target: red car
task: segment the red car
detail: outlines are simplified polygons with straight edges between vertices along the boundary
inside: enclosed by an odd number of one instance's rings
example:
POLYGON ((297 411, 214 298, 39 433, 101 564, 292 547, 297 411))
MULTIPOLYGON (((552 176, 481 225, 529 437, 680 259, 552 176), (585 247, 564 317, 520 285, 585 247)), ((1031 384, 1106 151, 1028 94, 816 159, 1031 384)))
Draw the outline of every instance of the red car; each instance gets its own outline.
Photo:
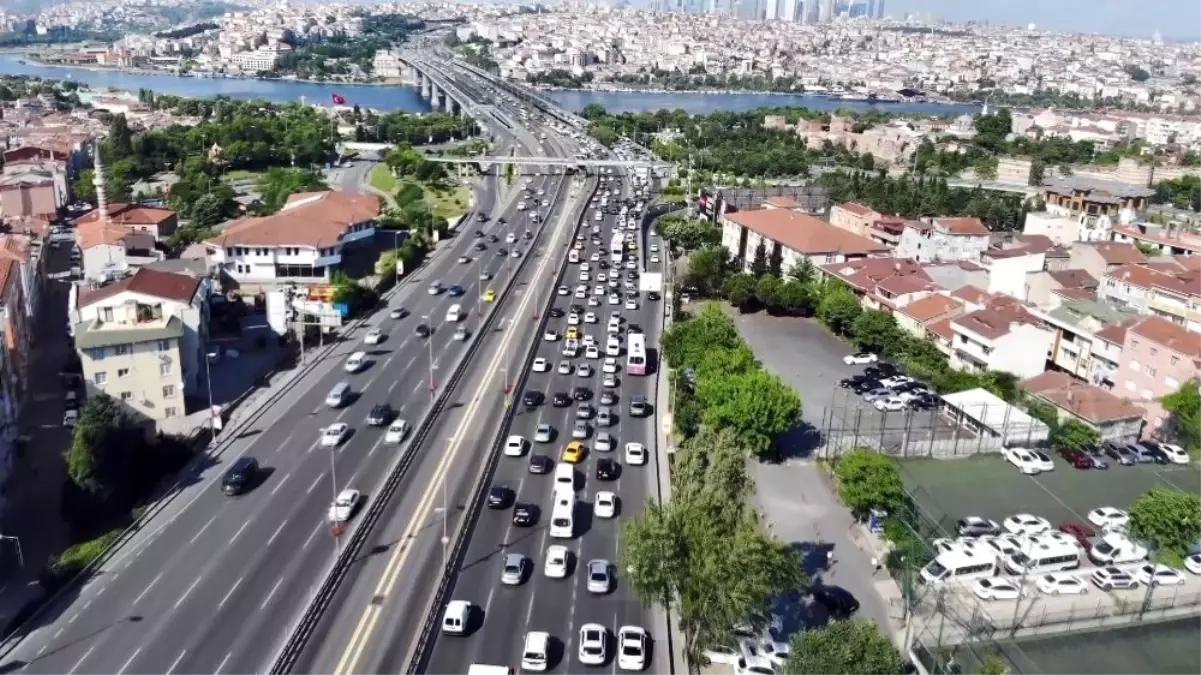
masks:
POLYGON ((1062 532, 1075 538, 1080 545, 1086 550, 1092 549, 1091 538, 1097 534, 1094 528, 1087 524, 1074 521, 1068 521, 1060 524, 1059 529, 1062 532))
POLYGON ((1064 460, 1071 464, 1074 468, 1081 469, 1088 469, 1093 467, 1093 461, 1084 452, 1076 448, 1063 448, 1058 451, 1064 460))

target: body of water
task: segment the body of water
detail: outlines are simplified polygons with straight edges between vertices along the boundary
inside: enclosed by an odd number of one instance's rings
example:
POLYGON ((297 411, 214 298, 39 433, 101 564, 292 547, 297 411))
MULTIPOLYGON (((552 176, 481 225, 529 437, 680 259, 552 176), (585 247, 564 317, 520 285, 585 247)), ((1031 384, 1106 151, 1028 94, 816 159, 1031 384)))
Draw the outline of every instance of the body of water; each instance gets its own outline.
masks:
MULTIPOLYGON (((172 75, 96 68, 48 66, 31 63, 18 53, 0 54, 0 75, 22 75, 53 79, 70 79, 87 85, 94 90, 113 89, 135 92, 143 88, 166 94, 191 97, 225 96, 244 99, 259 98, 278 103, 303 99, 309 103, 330 104, 335 93, 345 98, 348 104, 387 111, 426 112, 431 108, 414 87, 402 85, 381 86, 237 78, 182 77, 172 75)), ((549 91, 544 95, 567 109, 578 112, 591 103, 598 103, 610 111, 629 112, 682 109, 695 115, 721 111, 744 111, 760 107, 801 106, 821 110, 879 111, 931 115, 955 115, 978 112, 979 106, 938 103, 909 103, 873 104, 863 101, 839 101, 811 95, 784 95, 741 93, 549 91)))

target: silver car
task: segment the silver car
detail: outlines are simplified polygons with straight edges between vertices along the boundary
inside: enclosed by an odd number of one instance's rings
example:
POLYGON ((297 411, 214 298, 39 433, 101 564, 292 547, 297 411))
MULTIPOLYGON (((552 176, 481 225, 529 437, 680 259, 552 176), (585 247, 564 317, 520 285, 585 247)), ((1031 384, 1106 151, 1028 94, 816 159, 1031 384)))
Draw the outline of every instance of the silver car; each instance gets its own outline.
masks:
POLYGON ((573 425, 572 438, 576 440, 584 440, 588 438, 590 430, 589 426, 586 422, 580 421, 573 425))
POLYGON ((597 425, 603 427, 608 427, 613 425, 614 419, 611 409, 608 406, 600 408, 597 414, 596 421, 597 425))
POLYGON ((553 435, 553 427, 547 423, 540 423, 537 428, 534 437, 535 442, 543 443, 547 443, 551 442, 553 435))
POLYGON ((611 451, 616 444, 612 435, 607 432, 598 432, 594 441, 594 450, 605 452, 611 451))
POLYGON ((504 561, 501 580, 504 585, 519 585, 523 583, 526 575, 526 571, 529 561, 524 555, 516 553, 511 553, 505 556, 504 561))
POLYGON ((610 572, 611 566, 610 562, 604 559, 594 559, 589 562, 587 568, 588 579, 587 584, 587 591, 594 594, 606 594, 610 591, 612 579, 610 572))

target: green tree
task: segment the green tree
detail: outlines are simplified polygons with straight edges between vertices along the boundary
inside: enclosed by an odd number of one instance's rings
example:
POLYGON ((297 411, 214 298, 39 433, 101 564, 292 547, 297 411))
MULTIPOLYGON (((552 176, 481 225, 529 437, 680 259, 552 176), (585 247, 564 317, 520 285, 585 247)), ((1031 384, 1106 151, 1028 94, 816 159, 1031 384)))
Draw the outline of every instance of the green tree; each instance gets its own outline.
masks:
POLYGON ((1167 429, 1182 446, 1194 454, 1201 450, 1201 382, 1195 377, 1184 383, 1178 390, 1164 397, 1161 402, 1165 410, 1170 413, 1167 429))
POLYGON ((773 245, 769 256, 768 267, 768 273, 777 279, 781 277, 782 271, 782 257, 783 251, 781 246, 773 245))
POLYGON ((764 240, 760 239, 759 245, 755 248, 751 265, 750 273, 757 278, 762 276, 768 273, 769 269, 766 246, 764 240))
POLYGON ((794 279, 789 279, 780 285, 777 294, 778 309, 789 314, 807 316, 813 313, 813 300, 811 291, 809 286, 794 279))
POLYGON ((798 395, 776 376, 760 369, 732 375, 697 377, 696 394, 703 406, 702 422, 716 427, 734 429, 755 452, 765 454, 770 451, 775 437, 793 426, 801 413, 801 401, 798 395))
POLYGON ((895 318, 891 313, 880 310, 862 311, 852 324, 851 332, 856 342, 862 350, 884 355, 890 355, 897 352, 901 344, 903 335, 897 325, 895 318))
POLYGON ((80 414, 72 435, 72 442, 65 455, 68 477, 78 488, 98 499, 98 503, 109 503, 127 498, 132 474, 131 458, 134 450, 144 442, 141 430, 117 401, 103 392, 90 397, 80 414))
POLYGON ((266 214, 274 213, 281 209, 291 195, 296 193, 329 190, 320 174, 306 169, 297 169, 277 167, 272 167, 258 179, 258 187, 261 197, 261 211, 266 214))
POLYGON ((862 309, 858 299, 851 290, 844 285, 836 283, 829 283, 824 288, 817 306, 817 315, 828 328, 837 334, 844 335, 848 334, 851 330, 862 309))
POLYGON ((76 198, 92 204, 96 204, 96 195, 94 183, 95 176, 93 169, 89 168, 81 171, 72 183, 72 193, 76 198))
POLYGON ((717 246, 721 240, 721 231, 717 225, 705 219, 694 218, 690 219, 677 216, 664 216, 658 219, 656 227, 661 236, 673 245, 686 251, 693 251, 705 246, 717 246))
POLYGON ((745 309, 755 297, 756 283, 753 277, 744 273, 738 273, 728 277, 723 286, 723 295, 728 302, 740 309, 745 309))
POLYGON ((814 265, 808 257, 802 257, 800 261, 792 267, 788 275, 794 280, 802 284, 808 285, 815 280, 816 272, 814 265))
POLYGON ((682 276, 685 284, 696 288, 702 297, 712 297, 716 295, 723 289, 725 281, 731 271, 731 267, 728 250, 721 246, 708 246, 692 253, 688 258, 688 265, 687 272, 682 276))
POLYGON ((978 675, 1006 675, 1009 671, 1009 667, 1006 661, 998 654, 993 653, 987 656, 981 664, 978 670, 978 675))
POLYGON ((1174 488, 1154 488, 1139 497, 1129 509, 1130 518, 1129 529, 1132 535, 1151 544, 1158 558, 1168 564, 1179 566, 1190 548, 1201 535, 1201 496, 1174 488))
POLYGON ((674 323, 665 331, 661 339, 663 354, 672 368, 697 368, 710 350, 732 349, 742 344, 742 340, 733 321, 717 307, 710 305, 701 312, 688 320, 674 323))
POLYGON ((891 639, 882 633, 876 622, 860 619, 844 621, 834 621, 823 626, 811 628, 800 632, 793 637, 783 672, 790 675, 807 675, 813 673, 820 673, 828 675, 894 675, 901 672, 902 662, 901 655, 891 639))
POLYGON ((779 304, 779 290, 781 285, 778 277, 768 274, 764 274, 759 277, 755 287, 755 297, 760 304, 769 310, 774 310, 779 304))
POLYGON ((1042 185, 1045 177, 1045 173, 1046 165, 1040 160, 1032 160, 1028 176, 1028 185, 1037 187, 1042 185))
POLYGON ((1054 448, 1078 448, 1088 444, 1095 444, 1101 442, 1101 434, 1095 427, 1076 419, 1070 419, 1063 423, 1054 425, 1050 429, 1049 442, 1054 448))
POLYGON ((872 509, 879 509, 896 514, 903 503, 904 497, 903 483, 896 465, 889 457, 864 448, 854 450, 838 458, 835 469, 842 501, 862 520, 872 509))
POLYGON ((128 122, 124 114, 117 114, 111 119, 107 143, 110 153, 109 161, 115 161, 133 156, 133 134, 129 127, 128 122))

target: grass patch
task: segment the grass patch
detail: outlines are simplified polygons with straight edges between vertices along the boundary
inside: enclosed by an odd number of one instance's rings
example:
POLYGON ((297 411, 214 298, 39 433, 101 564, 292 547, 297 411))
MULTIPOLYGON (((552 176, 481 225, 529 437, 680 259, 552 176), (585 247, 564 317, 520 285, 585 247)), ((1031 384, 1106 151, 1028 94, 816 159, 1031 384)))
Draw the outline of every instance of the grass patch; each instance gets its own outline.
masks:
POLYGON ((426 197, 435 216, 451 221, 465 213, 470 209, 470 189, 466 186, 460 185, 445 191, 439 191, 427 190, 426 197))
POLYGON ((80 542, 69 547, 55 557, 51 564, 51 572, 57 576, 66 577, 75 574, 99 558, 108 548, 114 544, 121 535, 125 528, 118 528, 109 531, 95 538, 80 542))
POLYGON ((224 175, 227 180, 257 180, 262 176, 264 172, 245 169, 235 169, 226 171, 224 175))
POLYGON ((397 188, 397 180, 393 175, 390 168, 387 164, 379 163, 371 171, 369 175, 369 184, 376 189, 388 194, 392 194, 397 188))

